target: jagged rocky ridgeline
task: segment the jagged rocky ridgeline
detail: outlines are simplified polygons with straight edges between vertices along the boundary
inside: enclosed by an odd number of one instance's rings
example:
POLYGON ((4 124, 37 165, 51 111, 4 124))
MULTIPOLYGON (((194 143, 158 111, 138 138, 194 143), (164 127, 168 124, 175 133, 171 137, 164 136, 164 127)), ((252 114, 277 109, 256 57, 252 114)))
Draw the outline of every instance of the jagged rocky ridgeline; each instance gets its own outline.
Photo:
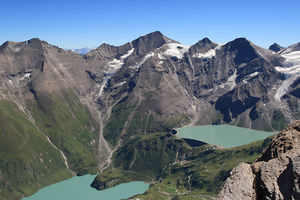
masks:
MULTIPOLYGON (((279 130, 290 121, 298 118, 299 114, 299 43, 283 49, 277 45, 271 45, 281 49, 278 53, 258 47, 244 38, 239 38, 222 45, 217 44, 206 38, 189 47, 170 39, 158 32, 153 32, 121 46, 102 45, 83 56, 58 48, 38 39, 34 39, 24 42, 5 42, 0 49, 0 67, 2 78, 2 89, 10 91, 21 89, 21 96, 30 96, 29 90, 34 95, 67 89, 73 90, 83 103, 94 109, 100 110, 104 114, 102 121, 106 124, 111 116, 110 111, 121 103, 135 112, 131 112, 132 120, 142 117, 144 122, 162 123, 163 128, 191 123, 196 124, 214 124, 225 123, 262 130, 279 130)), ((143 127, 135 132, 148 132, 152 129, 160 129, 160 126, 153 125, 152 128, 143 127)), ((104 134, 107 139, 111 140, 108 135, 104 134)), ((5 98, 9 95, 1 94, 5 98)), ((13 99, 15 94, 11 91, 13 99)))
POLYGON ((217 199, 222 200, 243 199, 243 200, 266 199, 291 199, 295 200, 300 199, 300 121, 296 121, 284 129, 274 138, 272 142, 259 159, 251 165, 249 164, 243 163, 238 166, 231 172, 231 176, 225 181, 217 199))

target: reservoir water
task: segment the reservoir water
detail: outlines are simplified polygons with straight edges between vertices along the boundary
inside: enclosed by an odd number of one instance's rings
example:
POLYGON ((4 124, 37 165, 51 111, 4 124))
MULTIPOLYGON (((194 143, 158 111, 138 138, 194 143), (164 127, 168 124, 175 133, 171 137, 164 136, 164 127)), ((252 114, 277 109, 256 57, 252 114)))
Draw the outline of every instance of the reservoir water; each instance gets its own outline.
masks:
POLYGON ((205 126, 190 126, 177 129, 177 137, 198 140, 206 143, 211 144, 221 145, 228 148, 243 145, 248 144, 255 141, 262 140, 266 138, 271 135, 275 134, 275 132, 269 132, 261 131, 233 126, 227 125, 207 125, 205 126))
POLYGON ((64 181, 59 182, 49 186, 43 188, 36 193, 29 197, 23 198, 23 200, 118 200, 131 197, 137 194, 141 194, 149 189, 149 184, 139 181, 121 184, 106 190, 99 191, 89 186, 97 175, 85 175, 83 176, 76 176, 64 181))

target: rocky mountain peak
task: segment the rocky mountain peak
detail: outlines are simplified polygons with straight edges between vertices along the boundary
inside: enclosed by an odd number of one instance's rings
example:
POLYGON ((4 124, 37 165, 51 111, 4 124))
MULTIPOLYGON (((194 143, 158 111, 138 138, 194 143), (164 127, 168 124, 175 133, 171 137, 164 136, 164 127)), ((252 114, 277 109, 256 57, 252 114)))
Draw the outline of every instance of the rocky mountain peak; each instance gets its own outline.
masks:
POLYGON ((91 60, 96 59, 93 61, 97 63, 94 64, 96 65, 100 64, 98 63, 99 61, 102 66, 103 64, 103 62, 107 62, 111 60, 116 57, 120 57, 121 55, 126 54, 126 52, 132 48, 132 45, 129 43, 119 46, 114 46, 106 43, 102 43, 98 48, 92 50, 86 54, 85 55, 84 57, 89 60, 91 60))
POLYGON ((278 52, 284 49, 285 48, 276 43, 275 43, 273 44, 269 47, 269 50, 271 50, 275 52, 278 52))
POLYGON ((30 43, 33 42, 41 42, 41 39, 39 38, 33 38, 27 41, 30 43))
POLYGON ((208 38, 206 37, 204 38, 197 43, 210 44, 213 42, 208 38))
POLYGON ((167 43, 174 42, 176 42, 170 39, 165 36, 160 32, 159 31, 155 31, 155 32, 150 33, 140 37, 131 43, 134 48, 135 48, 138 55, 142 55, 144 54, 160 47, 167 43))
POLYGON ((247 48, 252 46, 250 41, 248 40, 244 37, 239 37, 241 38, 237 38, 232 41, 228 42, 225 46, 229 46, 231 50, 234 50, 247 47, 247 48))
POLYGON ((225 47, 229 52, 233 52, 236 53, 235 59, 235 63, 238 64, 247 63, 256 58, 259 57, 259 56, 253 44, 245 38, 238 38, 226 44, 225 47))
POLYGON ((217 44, 213 42, 206 37, 196 43, 195 45, 191 46, 189 52, 190 50, 191 54, 200 53, 204 53, 210 50, 211 49, 215 48, 217 45, 217 44))
POLYGON ((15 74, 20 73, 23 71, 29 71, 35 68, 40 68, 44 60, 44 54, 43 43, 46 43, 37 38, 35 38, 30 40, 22 42, 16 42, 8 41, 3 44, 0 48, 0 71, 4 74, 15 74))
POLYGON ((243 163, 238 166, 231 172, 231 176, 224 183, 217 199, 219 200, 240 199, 254 200, 255 199, 300 199, 300 142, 300 121, 298 120, 283 129, 273 140, 261 157, 254 163, 252 165, 243 163))

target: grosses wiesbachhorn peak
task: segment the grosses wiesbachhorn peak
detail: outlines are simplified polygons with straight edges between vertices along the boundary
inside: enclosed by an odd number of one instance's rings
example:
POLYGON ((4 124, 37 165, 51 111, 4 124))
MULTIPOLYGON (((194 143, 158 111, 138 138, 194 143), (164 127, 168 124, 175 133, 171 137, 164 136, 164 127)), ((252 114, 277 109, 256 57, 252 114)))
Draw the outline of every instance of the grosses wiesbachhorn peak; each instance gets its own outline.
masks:
POLYGON ((0 162, 0 191, 9 194, 12 190, 16 196, 28 195, 41 186, 70 177, 74 173, 78 174, 95 173, 107 168, 112 161, 113 152, 125 142, 138 136, 158 132, 162 132, 185 125, 228 124, 260 130, 272 131, 282 129, 286 124, 300 117, 299 107, 300 85, 299 71, 300 59, 300 43, 284 48, 274 43, 269 50, 257 46, 245 38, 238 38, 223 45, 215 43, 206 38, 189 47, 171 39, 156 31, 120 46, 104 44, 82 56, 70 50, 65 50, 36 38, 23 42, 6 42, 0 46, 0 114, 1 136, 0 147, 1 151, 0 162), (30 186, 23 186, 30 181, 30 186), (13 147, 22 145, 19 149, 13 147))

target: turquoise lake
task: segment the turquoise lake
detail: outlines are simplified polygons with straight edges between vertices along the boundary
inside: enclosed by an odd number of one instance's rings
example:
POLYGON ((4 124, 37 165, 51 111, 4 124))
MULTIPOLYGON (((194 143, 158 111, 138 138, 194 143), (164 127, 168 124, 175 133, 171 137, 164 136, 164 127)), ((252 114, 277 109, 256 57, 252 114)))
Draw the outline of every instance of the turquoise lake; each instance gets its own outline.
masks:
POLYGON ((121 184, 106 190, 99 191, 89 186, 96 176, 94 175, 85 175, 83 176, 76 176, 64 181, 59 182, 41 189, 36 193, 29 197, 23 198, 23 200, 118 200, 131 197, 137 194, 141 194, 149 189, 149 184, 139 181, 121 184))
POLYGON ((177 129, 177 133, 176 136, 181 138, 185 138, 197 140, 210 144, 221 145, 228 148, 243 145, 248 144, 255 141, 262 140, 266 138, 271 135, 275 134, 275 132, 268 132, 260 131, 244 128, 234 126, 226 125, 208 125, 204 126, 190 126, 177 129))

